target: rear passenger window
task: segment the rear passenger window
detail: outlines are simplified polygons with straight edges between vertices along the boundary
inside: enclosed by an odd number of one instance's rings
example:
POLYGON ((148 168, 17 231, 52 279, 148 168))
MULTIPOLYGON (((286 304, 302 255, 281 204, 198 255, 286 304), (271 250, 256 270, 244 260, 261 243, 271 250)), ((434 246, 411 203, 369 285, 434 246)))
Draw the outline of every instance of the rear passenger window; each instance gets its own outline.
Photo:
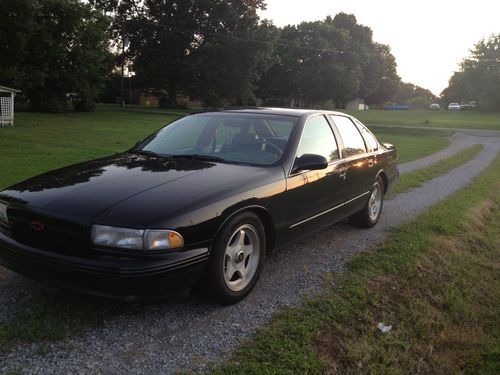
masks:
POLYGON ((359 129, 361 129, 362 134, 364 137, 366 142, 369 149, 369 151, 377 151, 379 147, 378 142, 375 137, 367 128, 367 127, 360 122, 356 120, 355 121, 356 125, 357 124, 359 129))
POLYGON ((366 148, 364 140, 356 126, 348 117, 334 115, 330 115, 340 133, 345 148, 346 156, 352 156, 365 153, 366 152, 366 148))
POLYGON ((378 150, 378 143, 374 136, 368 131, 364 129, 363 130, 363 134, 368 144, 370 151, 374 151, 378 150))
POLYGON ((329 162, 340 158, 337 144, 330 126, 323 115, 310 118, 305 125, 298 148, 297 157, 300 157, 305 154, 316 154, 324 156, 329 162))

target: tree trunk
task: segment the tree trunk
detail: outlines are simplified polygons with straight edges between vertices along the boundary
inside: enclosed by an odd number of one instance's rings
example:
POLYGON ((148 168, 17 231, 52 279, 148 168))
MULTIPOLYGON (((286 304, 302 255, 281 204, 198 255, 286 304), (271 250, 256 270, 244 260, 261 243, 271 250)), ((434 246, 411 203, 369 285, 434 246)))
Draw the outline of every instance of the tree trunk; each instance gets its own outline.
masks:
POLYGON ((170 84, 168 88, 168 95, 167 106, 170 108, 175 108, 177 105, 177 92, 176 85, 174 84, 170 84))

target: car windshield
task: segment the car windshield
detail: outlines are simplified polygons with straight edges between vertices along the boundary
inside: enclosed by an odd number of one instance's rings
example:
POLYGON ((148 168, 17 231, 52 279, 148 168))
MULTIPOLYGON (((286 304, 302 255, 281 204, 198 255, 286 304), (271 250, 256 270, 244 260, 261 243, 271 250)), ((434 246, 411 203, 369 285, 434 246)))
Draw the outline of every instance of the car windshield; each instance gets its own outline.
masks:
POLYGON ((297 121, 297 117, 275 115, 231 113, 208 113, 187 116, 170 124, 149 138, 134 151, 180 158, 184 157, 195 158, 231 163, 239 163, 255 165, 271 165, 281 159, 293 127, 297 121))

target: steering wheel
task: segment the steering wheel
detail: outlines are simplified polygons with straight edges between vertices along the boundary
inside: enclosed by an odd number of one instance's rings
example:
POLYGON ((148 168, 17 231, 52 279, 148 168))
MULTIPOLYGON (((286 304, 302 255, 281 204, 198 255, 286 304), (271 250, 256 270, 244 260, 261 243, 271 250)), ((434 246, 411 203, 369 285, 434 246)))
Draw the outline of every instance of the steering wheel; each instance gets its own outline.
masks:
POLYGON ((263 148, 262 146, 261 150, 267 152, 267 147, 268 145, 272 147, 274 150, 278 151, 278 155, 282 155, 283 154, 283 150, 280 147, 264 138, 261 138, 254 141, 254 144, 262 144, 263 148))

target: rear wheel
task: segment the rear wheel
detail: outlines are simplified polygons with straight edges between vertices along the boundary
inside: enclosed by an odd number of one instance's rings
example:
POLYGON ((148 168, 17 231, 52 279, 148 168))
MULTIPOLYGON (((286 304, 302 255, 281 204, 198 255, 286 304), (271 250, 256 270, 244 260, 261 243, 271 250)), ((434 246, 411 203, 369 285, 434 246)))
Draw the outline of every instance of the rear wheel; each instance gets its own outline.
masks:
POLYGON ((246 297, 254 287, 257 281, 264 263, 266 252, 266 240, 264 227, 259 217, 249 211, 236 216, 224 226, 215 240, 206 275, 206 279, 210 292, 218 302, 225 305, 235 303, 246 297))
POLYGON ((358 212, 349 217, 349 222, 356 226, 367 228, 373 227, 379 220, 382 212, 384 191, 384 184, 382 179, 378 177, 373 185, 371 192, 370 197, 364 208, 358 212))

